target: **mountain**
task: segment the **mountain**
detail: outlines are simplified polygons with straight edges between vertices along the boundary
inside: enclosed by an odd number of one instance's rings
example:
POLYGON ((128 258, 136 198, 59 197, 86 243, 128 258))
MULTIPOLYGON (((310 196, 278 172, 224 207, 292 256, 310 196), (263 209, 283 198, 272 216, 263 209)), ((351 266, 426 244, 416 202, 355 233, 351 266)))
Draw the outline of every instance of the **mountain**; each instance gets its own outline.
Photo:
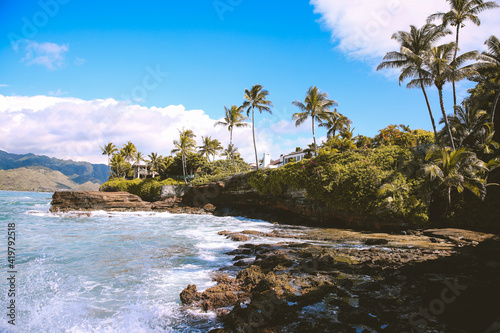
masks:
POLYGON ((43 155, 27 154, 21 155, 13 154, 0 150, 0 170, 9 170, 21 168, 38 167, 44 167, 56 171, 58 171, 69 178, 73 182, 77 184, 84 184, 88 182, 101 184, 107 181, 109 170, 106 164, 93 164, 86 162, 77 162, 70 160, 63 160, 55 158, 51 158, 43 155))
POLYGON ((89 190, 96 191, 99 187, 99 183, 88 182, 81 184, 75 182, 61 172, 50 169, 46 167, 36 166, 24 167, 7 170, 0 170, 0 190, 30 191, 45 192, 53 192, 57 190, 89 190))

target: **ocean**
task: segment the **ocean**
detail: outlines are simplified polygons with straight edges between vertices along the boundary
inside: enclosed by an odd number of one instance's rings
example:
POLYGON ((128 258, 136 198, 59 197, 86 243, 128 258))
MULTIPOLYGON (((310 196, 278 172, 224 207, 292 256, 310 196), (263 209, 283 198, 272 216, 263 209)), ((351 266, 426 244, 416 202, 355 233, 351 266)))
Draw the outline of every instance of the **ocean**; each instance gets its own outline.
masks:
POLYGON ((217 217, 209 215, 191 215, 147 212, 113 213, 97 211, 86 214, 53 214, 49 212, 52 193, 15 192, 0 191, 1 249, 0 254, 4 261, 0 275, 1 280, 0 305, 3 310, 0 322, 0 332, 205 332, 219 326, 214 313, 203 313, 198 310, 183 308, 178 295, 188 284, 196 284, 199 291, 215 285, 211 277, 219 268, 230 265, 232 257, 225 253, 241 245, 216 233, 221 230, 238 231, 248 229, 268 232, 280 227, 267 222, 234 217, 217 217))

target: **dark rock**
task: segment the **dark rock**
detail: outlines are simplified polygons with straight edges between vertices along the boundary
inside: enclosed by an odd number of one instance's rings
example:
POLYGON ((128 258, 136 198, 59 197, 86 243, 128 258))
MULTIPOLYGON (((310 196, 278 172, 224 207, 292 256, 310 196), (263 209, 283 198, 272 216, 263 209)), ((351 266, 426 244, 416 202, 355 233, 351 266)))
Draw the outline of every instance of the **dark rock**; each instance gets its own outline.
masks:
POLYGON ((383 245, 388 244, 388 240, 380 238, 369 238, 363 243, 366 245, 383 245))

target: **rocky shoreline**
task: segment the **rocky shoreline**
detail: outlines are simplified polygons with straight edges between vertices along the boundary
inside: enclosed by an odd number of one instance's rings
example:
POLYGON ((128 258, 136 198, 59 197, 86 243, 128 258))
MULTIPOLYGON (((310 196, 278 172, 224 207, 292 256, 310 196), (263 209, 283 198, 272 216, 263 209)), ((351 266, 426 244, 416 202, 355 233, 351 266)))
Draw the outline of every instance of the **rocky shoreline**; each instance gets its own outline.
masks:
MULTIPOLYGON (((217 285, 199 292, 195 285, 189 285, 180 293, 180 299, 186 308, 215 312, 220 320, 220 328, 213 329, 211 333, 240 332, 420 332, 494 333, 500 332, 500 236, 457 229, 403 230, 404 224, 395 226, 373 221, 363 226, 372 232, 328 228, 305 228, 300 232, 287 232, 286 228, 268 234, 247 230, 235 233, 221 230, 220 234, 243 244, 229 253, 233 258, 233 265, 221 268, 213 277, 217 285), (390 234, 373 232, 386 226, 395 231, 390 234), (271 237, 274 244, 265 243, 271 237)), ((174 213, 228 215, 241 215, 273 221, 287 222, 296 224, 326 221, 327 210, 318 206, 308 206, 317 219, 304 220, 299 214, 307 214, 306 204, 297 193, 271 202, 272 210, 258 209, 269 203, 252 190, 222 183, 194 188, 179 195, 177 191, 170 191, 168 196, 156 202, 147 202, 127 192, 74 192, 64 191, 54 193, 50 212, 107 210, 111 211, 166 211, 174 213), (303 201, 298 211, 289 209, 298 199, 303 201), (233 206, 226 206, 233 196, 233 206)), ((349 223, 338 223, 338 216, 329 221, 342 227, 359 225, 363 219, 354 217, 349 223)))
POLYGON ((296 238, 296 242, 290 241, 274 244, 243 244, 227 254, 234 257, 232 266, 223 268, 214 276, 215 286, 199 292, 195 285, 188 285, 180 294, 181 301, 186 307, 216 312, 221 322, 221 327, 210 332, 384 332, 499 332, 500 326, 500 240, 498 236, 455 229, 437 229, 423 231, 409 231, 407 235, 373 234, 335 229, 312 229, 299 236, 282 233, 263 234, 249 230, 236 233, 220 232, 236 241, 246 241, 251 237, 296 238))

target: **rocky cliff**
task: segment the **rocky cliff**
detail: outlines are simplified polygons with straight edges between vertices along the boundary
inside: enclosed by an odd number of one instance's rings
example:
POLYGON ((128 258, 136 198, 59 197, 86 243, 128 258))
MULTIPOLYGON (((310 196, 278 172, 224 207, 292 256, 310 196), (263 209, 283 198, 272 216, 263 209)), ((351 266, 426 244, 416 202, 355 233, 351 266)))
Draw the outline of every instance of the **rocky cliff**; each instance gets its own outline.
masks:
POLYGON ((305 192, 289 188, 281 196, 267 195, 262 195, 247 183, 245 177, 241 175, 236 175, 225 181, 190 187, 180 186, 164 186, 162 193, 162 200, 153 203, 142 201, 139 197, 126 192, 56 192, 53 197, 51 211, 90 210, 128 210, 133 211, 142 210, 168 211, 174 213, 212 213, 220 215, 242 216, 280 223, 371 230, 393 230, 409 228, 403 221, 388 220, 372 216, 367 216, 352 212, 343 212, 334 210, 319 202, 307 198, 305 192))
POLYGON ((208 204, 215 206, 214 215, 223 215, 243 216, 281 223, 318 226, 350 228, 370 230, 392 230, 405 229, 409 227, 404 221, 391 220, 359 214, 355 212, 344 212, 331 209, 321 202, 306 198, 306 192, 289 188, 280 196, 270 195, 262 195, 249 184, 243 175, 236 175, 223 182, 219 182, 193 187, 182 196, 183 203, 189 206, 202 207, 208 204))
POLYGON ((174 213, 201 214, 206 214, 213 210, 209 204, 205 208, 201 207, 189 207, 183 204, 180 198, 174 197, 163 198, 163 200, 152 203, 144 201, 139 197, 133 194, 126 192, 109 192, 87 191, 58 191, 53 194, 50 211, 55 212, 82 211, 93 211, 97 210, 114 211, 166 211, 174 213))

